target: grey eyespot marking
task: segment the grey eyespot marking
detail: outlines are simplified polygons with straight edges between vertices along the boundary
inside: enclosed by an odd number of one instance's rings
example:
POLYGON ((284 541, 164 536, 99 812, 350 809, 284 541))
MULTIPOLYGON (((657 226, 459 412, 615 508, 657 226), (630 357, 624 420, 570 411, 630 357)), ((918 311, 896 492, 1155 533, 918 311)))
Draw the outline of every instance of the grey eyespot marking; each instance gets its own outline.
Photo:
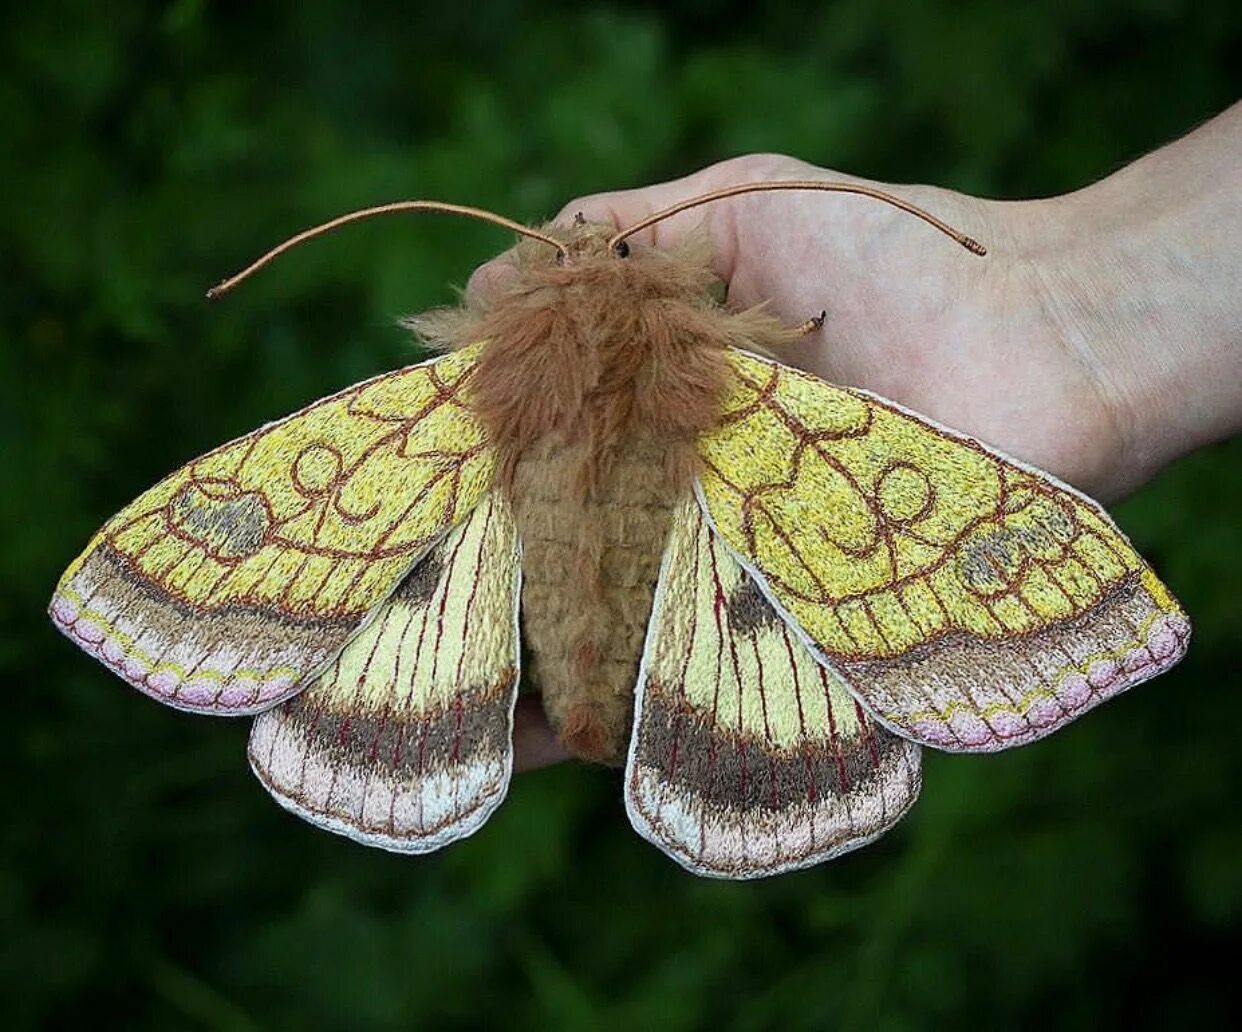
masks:
POLYGON ((264 545, 271 522, 263 497, 255 492, 246 492, 230 497, 215 485, 190 483, 186 485, 170 502, 171 520, 182 532, 199 543, 208 553, 223 559, 239 559, 256 553, 264 545))
POLYGON ((403 602, 414 608, 424 605, 429 602, 436 590, 441 578, 444 562, 438 547, 424 557, 406 576, 394 593, 394 598, 403 602))
POLYGON ((779 626, 780 618, 754 581, 746 576, 729 598, 727 608, 729 624, 734 631, 740 633, 754 633, 762 629, 779 626))

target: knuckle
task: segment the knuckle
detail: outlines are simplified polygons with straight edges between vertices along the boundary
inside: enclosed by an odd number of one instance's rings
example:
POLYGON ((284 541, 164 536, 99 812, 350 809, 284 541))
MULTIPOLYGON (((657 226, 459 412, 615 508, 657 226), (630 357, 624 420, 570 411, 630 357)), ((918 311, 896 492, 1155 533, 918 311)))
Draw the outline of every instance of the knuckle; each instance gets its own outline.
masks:
POLYGON ((554 219, 555 223, 570 223, 580 213, 590 222, 606 223, 616 225, 617 221, 614 212, 607 199, 609 194, 597 194, 577 198, 564 205, 554 219))
POLYGON ((753 153, 729 159, 712 167, 717 181, 723 185, 731 185, 737 183, 804 176, 814 170, 813 166, 786 155, 775 153, 753 153))

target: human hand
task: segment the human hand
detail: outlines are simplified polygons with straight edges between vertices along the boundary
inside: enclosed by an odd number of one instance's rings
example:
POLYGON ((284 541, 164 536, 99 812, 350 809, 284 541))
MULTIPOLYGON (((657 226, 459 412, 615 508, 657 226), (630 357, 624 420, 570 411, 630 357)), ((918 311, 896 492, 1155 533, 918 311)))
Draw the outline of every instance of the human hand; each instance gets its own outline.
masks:
MULTIPOLYGON (((981 260, 902 212, 857 196, 794 192, 743 195, 673 217, 631 238, 632 245, 666 247, 704 223, 712 237, 716 271, 728 287, 728 305, 736 310, 764 302, 791 326, 827 309, 826 325, 779 356, 832 382, 867 388, 1041 468, 1097 497, 1112 499, 1135 487, 1170 458, 1238 425, 1238 392, 1213 398, 1209 372, 1234 352, 1208 337, 1181 354, 1180 368, 1170 370, 1169 337, 1155 314, 1159 297, 1179 294, 1159 278, 1158 247, 1149 254, 1152 284, 1136 283, 1136 266, 1108 250, 1121 245, 1104 200, 1118 189, 1107 181, 1092 189, 1050 200, 998 203, 926 186, 887 188, 985 243, 990 253, 981 260), (1196 420, 1177 419, 1188 400, 1201 406, 1196 420), (1136 293, 1151 309, 1135 312, 1136 293)), ((738 183, 784 179, 860 181, 781 156, 752 156, 722 163, 677 181, 642 189, 582 198, 565 206, 557 221, 582 213, 590 220, 626 226, 681 200, 738 183)), ((516 767, 525 770, 565 758, 535 699, 523 699, 515 727, 516 767)), ((495 261, 477 271, 469 289, 485 293, 504 267, 495 261)))
MULTIPOLYGON (((688 232, 705 223, 711 235, 717 272, 728 287, 728 305, 736 310, 767 301, 771 312, 793 326, 824 309, 829 313, 824 328, 785 350, 781 359, 834 382, 865 387, 946 424, 969 433, 1095 493, 1116 491, 1117 416, 1106 386, 1094 378, 1090 361, 1072 346, 1041 295, 1038 275, 1009 244, 1025 230, 1017 222, 1031 217, 1021 205, 990 202, 928 187, 903 187, 896 192, 990 245, 994 253, 981 260, 905 213, 857 196, 791 192, 739 196, 670 218, 630 239, 635 246, 670 247, 688 232)), ((812 179, 863 182, 781 156, 752 156, 712 166, 684 179, 647 188, 578 199, 565 207, 556 221, 569 221, 575 214, 623 227, 685 198, 739 183, 767 180, 812 179)), ((484 292, 504 263, 485 265, 471 281, 471 291, 484 292)))

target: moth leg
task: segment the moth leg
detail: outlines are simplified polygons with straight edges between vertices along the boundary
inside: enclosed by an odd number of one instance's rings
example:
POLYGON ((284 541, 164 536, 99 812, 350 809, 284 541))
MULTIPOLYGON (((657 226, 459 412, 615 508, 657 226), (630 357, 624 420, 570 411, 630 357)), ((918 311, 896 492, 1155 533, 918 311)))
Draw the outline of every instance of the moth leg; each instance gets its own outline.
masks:
POLYGON ((790 328, 790 333, 799 338, 804 337, 821 329, 826 321, 826 310, 822 310, 819 314, 808 319, 794 327, 790 328))

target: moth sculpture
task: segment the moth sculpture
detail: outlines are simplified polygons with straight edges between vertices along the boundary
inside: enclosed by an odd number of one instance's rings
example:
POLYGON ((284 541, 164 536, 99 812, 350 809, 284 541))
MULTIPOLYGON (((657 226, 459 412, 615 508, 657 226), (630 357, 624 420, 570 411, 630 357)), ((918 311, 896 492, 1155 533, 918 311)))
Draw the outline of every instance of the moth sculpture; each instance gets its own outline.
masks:
POLYGON ((696 874, 745 879, 813 865, 873 840, 900 820, 919 794, 921 747, 981 753, 1031 742, 1179 660, 1190 636, 1185 614, 1099 505, 1051 477, 863 390, 832 385, 765 356, 823 321, 791 329, 760 309, 732 313, 713 300, 709 254, 630 247, 628 237, 677 211, 750 190, 804 189, 867 194, 917 215, 979 255, 984 247, 896 197, 850 183, 752 183, 692 199, 623 230, 586 223, 535 230, 471 208, 414 201, 354 213, 299 235, 215 290, 220 293, 293 244, 347 222, 394 210, 446 210, 496 221, 522 235, 509 281, 489 298, 414 320, 440 357, 356 385, 189 462, 108 521, 64 574, 50 607, 58 628, 141 691, 180 710, 255 716, 248 752, 253 771, 282 805, 317 825, 386 849, 423 854, 476 831, 505 796, 512 770, 512 722, 523 654, 551 725, 574 756, 624 767, 625 809, 638 832, 696 874))

